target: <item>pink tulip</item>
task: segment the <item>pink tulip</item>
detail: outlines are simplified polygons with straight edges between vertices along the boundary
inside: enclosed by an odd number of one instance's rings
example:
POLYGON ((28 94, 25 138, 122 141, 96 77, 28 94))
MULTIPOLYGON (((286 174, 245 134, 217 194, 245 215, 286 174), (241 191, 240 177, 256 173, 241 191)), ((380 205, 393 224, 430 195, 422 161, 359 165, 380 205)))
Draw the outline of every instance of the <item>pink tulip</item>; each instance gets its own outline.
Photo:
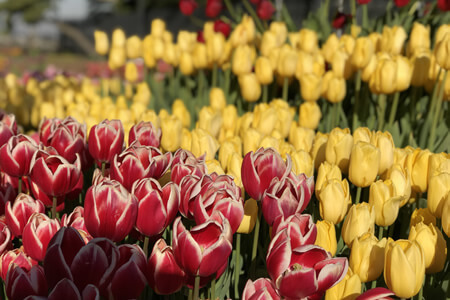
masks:
POLYGON ((176 219, 173 226, 173 251, 178 264, 183 268, 187 275, 205 277, 215 274, 227 262, 232 250, 232 232, 228 221, 220 212, 216 212, 209 220, 202 224, 195 226, 189 231, 185 228, 181 221, 181 216, 176 219))
POLYGON ((181 181, 185 176, 190 175, 194 175, 200 178, 206 173, 206 165, 204 159, 204 155, 198 158, 197 158, 189 151, 179 148, 175 153, 172 161, 171 170, 171 181, 172 181, 179 185, 181 181))
POLYGON ((179 190, 177 185, 171 182, 168 183, 162 188, 158 181, 152 178, 145 178, 136 182, 133 186, 132 193, 139 201, 137 218, 136 221, 136 227, 139 232, 146 236, 156 236, 162 234, 166 227, 172 223, 178 211, 180 196, 179 190), (149 212, 151 212, 151 217, 149 217, 149 212))
POLYGON ((86 227, 89 233, 94 237, 105 237, 117 242, 122 240, 129 234, 135 223, 138 210, 138 201, 136 197, 128 192, 119 182, 112 180, 105 180, 99 184, 91 186, 86 192, 84 217, 86 227))
POLYGON ((8 299, 13 300, 20 300, 25 299, 28 295, 43 296, 47 296, 47 285, 45 277, 43 268, 38 265, 34 265, 30 270, 17 266, 13 267, 12 266, 8 272, 5 283, 5 289, 8 299))
POLYGON ((0 113, 0 146, 4 145, 10 138, 18 133, 17 125, 15 117, 13 114, 7 114, 2 111, 0 113))
POLYGON ((242 300, 277 300, 281 299, 276 290, 275 286, 271 280, 266 278, 260 278, 254 281, 249 279, 246 284, 242 296, 242 300))
POLYGON ((31 196, 22 193, 18 195, 13 204, 10 202, 7 203, 5 211, 6 221, 11 231, 14 236, 21 237, 23 230, 29 219, 34 213, 45 213, 45 208, 43 204, 40 200, 35 200, 31 196))
POLYGON ((264 193, 269 187, 272 181, 275 177, 281 179, 287 176, 291 170, 291 160, 288 155, 287 163, 285 163, 278 152, 272 148, 261 148, 254 152, 250 152, 246 154, 243 160, 241 171, 242 182, 247 193, 254 199, 260 201, 264 193))
POLYGON ((393 299, 388 296, 395 296, 395 293, 390 290, 386 288, 381 287, 378 287, 368 290, 362 294, 357 297, 356 300, 391 300, 393 299))
POLYGON ((159 239, 155 244, 148 260, 148 282, 151 288, 157 293, 163 295, 167 295, 175 293, 184 285, 185 277, 185 273, 176 262, 173 252, 172 247, 168 246, 167 245, 164 239, 159 239))
POLYGON ((28 222, 24 228, 22 236, 22 240, 25 252, 34 259, 41 262, 44 258, 47 247, 51 239, 55 234, 61 227, 59 220, 55 219, 51 219, 46 215, 42 213, 35 213, 29 218, 28 222))
POLYGON ((121 153, 124 146, 124 131, 123 126, 120 120, 110 120, 112 121, 106 119, 100 123, 92 127, 89 134, 88 147, 89 145, 89 151, 91 155, 98 164, 105 163, 110 163, 115 155, 121 153))
POLYGON ((16 248, 8 251, 4 253, 0 256, 0 267, 1 277, 5 282, 7 273, 11 264, 16 265, 27 270, 30 270, 32 266, 38 263, 30 257, 23 251, 23 247, 19 247, 21 248, 16 248))
POLYGON ((326 290, 332 287, 344 278, 348 269, 348 263, 347 258, 332 258, 330 253, 318 246, 312 245, 308 245, 296 246, 292 240, 296 238, 287 236, 284 229, 278 233, 270 243, 266 259, 267 270, 272 280, 275 284, 280 296, 289 299, 301 299, 307 297, 311 299, 318 299, 322 297, 326 290))
POLYGON ((3 145, 0 149, 0 164, 1 170, 11 176, 18 177, 25 176, 29 174, 30 170, 31 161, 34 154, 38 149, 38 148, 35 142, 27 136, 20 134, 10 138, 7 143, 3 145))
POLYGON ((286 233, 289 237, 291 241, 297 242, 299 244, 291 245, 293 249, 299 246, 309 244, 314 244, 316 240, 317 234, 317 229, 315 224, 312 219, 311 215, 305 214, 298 214, 298 213, 285 219, 281 216, 276 219, 273 225, 272 230, 272 240, 277 234, 277 233, 285 229, 287 230, 286 233))
POLYGON ((158 148, 160 144, 161 136, 161 129, 156 129, 151 122, 146 122, 142 121, 132 127, 129 132, 129 145, 130 145, 137 140, 141 145, 146 146, 152 146, 158 148))
POLYGON ((307 178, 303 173, 298 177, 291 173, 291 176, 282 178, 281 180, 276 177, 273 179, 270 185, 263 195, 261 202, 262 202, 262 212, 267 223, 271 226, 276 218, 280 216, 287 218, 292 215, 303 212, 310 200, 314 186, 314 178, 312 177, 307 178))
POLYGON ((210 175, 204 175, 200 192, 193 203, 194 218, 197 224, 204 223, 211 215, 215 211, 220 211, 228 220, 230 224, 232 232, 236 232, 244 216, 244 212, 243 201, 241 197, 241 190, 234 182, 231 176, 227 175, 218 175, 214 173, 210 175))

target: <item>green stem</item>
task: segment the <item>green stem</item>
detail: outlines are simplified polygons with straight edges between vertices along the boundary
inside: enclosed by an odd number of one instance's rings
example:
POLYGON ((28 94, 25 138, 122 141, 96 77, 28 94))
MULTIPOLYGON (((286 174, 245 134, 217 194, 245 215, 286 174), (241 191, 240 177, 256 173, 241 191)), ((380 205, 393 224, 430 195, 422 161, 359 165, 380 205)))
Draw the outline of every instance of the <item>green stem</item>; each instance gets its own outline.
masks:
POLYGON ((143 250, 146 258, 148 257, 148 250, 149 242, 149 238, 150 237, 146 236, 145 235, 144 240, 143 250))
POLYGON ((391 128, 395 120, 395 118, 399 102, 400 94, 400 92, 396 92, 394 96, 394 97, 390 113, 389 117, 389 121, 388 125, 391 130, 391 128))
POLYGON ((441 85, 439 81, 440 76, 443 69, 441 68, 440 67, 437 77, 433 90, 430 103, 428 110, 427 116, 424 124, 423 129, 421 132, 420 141, 419 143, 422 148, 426 148, 426 139, 429 135, 429 131, 431 126, 432 119, 436 104, 438 100, 438 94, 440 91, 439 89, 441 85))
POLYGON ((372 281, 371 285, 371 289, 373 289, 377 287, 377 280, 376 279, 372 281))
POLYGON ((259 239, 259 234, 261 218, 261 207, 259 201, 258 203, 258 217, 256 220, 254 231, 254 236, 252 248, 252 252, 250 270, 250 278, 253 279, 255 278, 256 266, 257 259, 256 261, 256 259, 259 239))
POLYGON ((105 177, 105 173, 106 163, 104 162, 101 163, 101 168, 102 176, 105 177))
POLYGON ((18 180, 18 193, 19 195, 22 191, 22 177, 19 177, 18 180))
POLYGON ((367 5, 362 5, 362 12, 363 10, 362 19, 362 25, 363 29, 368 30, 369 24, 368 9, 368 5, 366 4, 367 5))
POLYGON ((189 289, 188 296, 188 300, 192 300, 193 296, 193 290, 191 289, 189 289))
POLYGON ((189 18, 194 25, 198 27, 202 28, 204 23, 201 19, 195 16, 191 15, 190 14, 189 18))
POLYGON ((235 10, 234 9, 234 5, 229 1, 231 0, 224 0, 226 6, 232 18, 237 22, 239 22, 239 19, 237 15, 235 10))
POLYGON ((331 129, 335 128, 339 123, 339 110, 338 103, 333 103, 332 110, 332 116, 331 129))
POLYGON ((386 102, 386 94, 379 94, 378 99, 378 131, 382 131, 384 127, 385 120, 386 102))
POLYGON ((441 83, 436 105, 434 109, 434 114, 431 127, 430 134, 428 142, 428 147, 427 147, 430 151, 434 151, 434 147, 436 135, 436 129, 439 118, 439 114, 441 109, 443 98, 445 86, 445 84, 448 72, 446 69, 444 72, 444 77, 441 83))
POLYGON ((55 219, 56 217, 56 213, 57 201, 57 197, 55 196, 53 196, 52 208, 51 212, 52 210, 52 218, 55 219))
POLYGON ((212 75, 212 81, 211 85, 212 87, 216 87, 217 85, 217 79, 218 67, 216 63, 213 64, 212 75))
POLYGON ((193 295, 193 300, 198 300, 199 298, 199 290, 200 280, 200 276, 196 275, 198 276, 195 276, 194 288, 193 295))
POLYGON ((283 83, 282 97, 284 101, 287 101, 288 99, 288 94, 289 82, 289 78, 287 77, 285 77, 283 83))
POLYGON ((353 24, 357 25, 357 21, 356 8, 356 0, 352 0, 350 1, 351 5, 351 13, 353 17, 352 18, 352 24, 353 24))
POLYGON ((241 238, 241 234, 239 233, 237 233, 236 240, 236 253, 235 264, 234 283, 234 287, 235 299, 239 299, 240 295, 239 291, 239 287, 240 267, 240 256, 241 238))
POLYGON ((360 99, 361 79, 361 70, 358 70, 356 74, 355 81, 355 102, 353 108, 352 127, 353 132, 358 126, 358 115, 360 103, 360 99))
POLYGON ((410 120, 412 128, 415 128, 415 123, 417 119, 416 112, 416 104, 417 102, 420 98, 421 87, 412 87, 411 94, 410 114, 410 120))
POLYGON ((357 191, 356 196, 355 204, 358 204, 360 201, 362 188, 361 187, 357 187, 357 191))
POLYGON ((263 103, 267 103, 268 101, 268 85, 263 85, 262 98, 263 103))
MULTIPOLYGON (((419 292, 418 297, 417 299, 420 300, 424 299, 423 298, 424 283, 423 281, 421 288, 419 292)), ((424 282, 425 280, 425 279, 424 277, 424 282)), ((424 276, 426 277, 427 275, 424 276)))
POLYGON ((384 228, 383 226, 379 226, 378 239, 379 240, 381 240, 383 238, 384 234, 384 228))
POLYGON ((231 77, 231 67, 228 67, 225 71, 225 75, 224 92, 227 100, 229 100, 229 93, 231 77))
POLYGON ((210 298, 215 300, 216 299, 215 294, 216 285, 216 281, 215 274, 211 282, 210 292, 211 296, 210 298))
POLYGON ((289 12, 285 4, 283 2, 282 12, 282 16, 285 21, 288 28, 290 32, 293 32, 298 30, 297 27, 293 21, 289 12))
POLYGON ((257 28, 260 33, 264 32, 264 27, 261 21, 257 15, 255 11, 251 5, 248 1, 249 0, 243 0, 242 2, 244 6, 247 10, 253 19, 257 28))

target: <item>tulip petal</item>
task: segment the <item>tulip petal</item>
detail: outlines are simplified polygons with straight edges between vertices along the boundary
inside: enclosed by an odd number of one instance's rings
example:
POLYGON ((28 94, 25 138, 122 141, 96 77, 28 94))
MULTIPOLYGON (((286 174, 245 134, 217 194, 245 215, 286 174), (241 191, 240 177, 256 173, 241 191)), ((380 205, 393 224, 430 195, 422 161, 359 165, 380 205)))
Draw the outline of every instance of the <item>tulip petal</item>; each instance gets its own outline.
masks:
POLYGON ((81 297, 79 292, 77 288, 74 283, 70 280, 66 278, 64 278, 58 282, 55 286, 51 292, 48 297, 48 300, 56 300, 60 299, 71 300, 81 300, 81 297))
POLYGON ((318 278, 319 290, 324 291, 330 288, 342 280, 345 276, 347 272, 348 268, 348 260, 345 258, 333 258, 331 259, 327 259, 317 263, 314 267, 318 273, 318 278))
POLYGON ((289 271, 287 272, 277 279, 276 284, 278 286, 278 290, 281 296, 284 297, 294 299, 301 299, 313 294, 317 291, 318 287, 318 283, 316 279, 316 273, 314 269, 308 268, 300 268, 302 269, 289 271))
POLYGON ((231 253, 232 249, 232 245, 226 238, 222 237, 212 246, 208 248, 203 252, 203 256, 198 273, 200 276, 204 277, 215 274, 219 268, 228 261, 228 258, 231 253))

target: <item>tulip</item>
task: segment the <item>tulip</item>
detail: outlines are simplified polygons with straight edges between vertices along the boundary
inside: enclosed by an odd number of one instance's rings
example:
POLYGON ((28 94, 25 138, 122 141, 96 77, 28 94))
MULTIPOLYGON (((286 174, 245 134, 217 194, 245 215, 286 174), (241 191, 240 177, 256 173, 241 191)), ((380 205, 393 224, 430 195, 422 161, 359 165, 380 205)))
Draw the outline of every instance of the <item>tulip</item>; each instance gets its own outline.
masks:
POLYGON ((428 179, 429 163, 429 159, 432 153, 428 149, 422 150, 418 148, 413 151, 413 152, 408 154, 405 163, 405 167, 408 168, 411 173, 411 184, 412 190, 416 192, 423 193, 428 190, 428 179))
POLYGON ((333 74, 333 78, 338 78, 348 80, 353 74, 354 70, 351 61, 351 56, 344 49, 336 51, 333 55, 331 63, 332 67, 331 73, 333 74))
POLYGON ((80 293, 74 283, 70 279, 64 278, 62 278, 51 291, 48 296, 48 299, 50 300, 64 298, 72 298, 81 299, 80 293))
POLYGON ((227 105, 225 96, 224 91, 220 88, 214 87, 210 89, 209 96, 209 101, 211 108, 215 111, 223 111, 227 105))
POLYGON ((370 136, 370 143, 375 146, 380 150, 380 163, 378 173, 380 175, 386 172, 392 166, 394 159, 394 151, 395 147, 394 142, 392 136, 389 132, 382 132, 378 131, 370 136))
POLYGON ((388 226, 392 225, 395 221, 398 215, 400 205, 403 199, 403 197, 395 195, 395 189, 393 185, 391 180, 381 181, 383 180, 379 180, 371 184, 370 188, 369 199, 369 204, 373 206, 375 210, 375 223, 379 226, 388 226))
POLYGON ((175 153, 172 161, 171 172, 171 181, 179 185, 182 179, 187 175, 195 175, 199 178, 206 174, 206 167, 204 159, 204 156, 197 158, 190 152, 182 149, 178 149, 175 153))
POLYGON ((99 163, 110 163, 115 155, 120 153, 124 146, 124 131, 123 126, 120 120, 110 120, 105 119, 105 120, 96 125, 93 126, 90 131, 88 144, 89 146, 89 151, 92 157, 99 163))
POLYGON ((351 152, 353 145, 353 139, 348 128, 342 129, 338 128, 334 128, 330 133, 327 144, 326 149, 326 159, 329 163, 338 165, 343 173, 347 173, 351 152))
POLYGON ((13 202, 7 202, 5 210, 6 222, 13 235, 19 237, 21 236, 24 228, 28 221, 28 220, 33 213, 45 213, 45 208, 43 204, 40 200, 34 200, 31 196, 24 194, 19 194, 15 200, 13 204, 10 204, 13 202))
POLYGON ((437 64, 442 68, 446 70, 450 70, 450 63, 449 63, 447 58, 449 57, 450 49, 450 34, 447 33, 442 39, 442 40, 438 41, 434 49, 434 52, 436 59, 437 64))
POLYGON ((126 47, 127 57, 130 59, 135 59, 142 56, 142 43, 140 39, 137 35, 133 35, 126 40, 126 47))
POLYGON ((410 55, 416 53, 414 52, 421 51, 418 49, 430 49, 431 42, 430 39, 430 26, 425 26, 418 22, 414 22, 412 29, 410 33, 409 38, 407 49, 409 51, 407 51, 410 55))
POLYGON ((330 134, 326 133, 317 132, 314 138, 313 145, 313 146, 310 152, 314 162, 314 168, 317 170, 322 163, 326 161, 326 147, 329 135, 330 134))
POLYGON ((34 154, 38 149, 36 143, 31 139, 25 135, 19 134, 10 138, 7 143, 0 147, 0 159, 1 157, 0 166, 1 170, 6 173, 10 176, 19 177, 28 175, 30 171, 30 167, 32 158, 34 154))
POLYGON ((408 298, 412 297, 418 293, 422 286, 425 275, 425 262, 424 253, 421 247, 417 241, 401 240, 387 242, 385 253, 384 268, 384 279, 388 288, 394 292, 397 297, 408 298))
POLYGON ((215 110, 211 107, 204 106, 199 112, 197 125, 196 127, 205 131, 215 138, 217 138, 221 129, 223 121, 222 115, 220 111, 215 110))
POLYGON ((419 223, 411 227, 409 235, 408 240, 412 241, 416 241, 420 245, 422 249, 424 254, 425 264, 425 272, 428 274, 432 274, 437 273, 442 271, 444 267, 447 255, 447 249, 446 242, 442 233, 435 225, 431 224, 427 225, 423 223, 419 223))
POLYGON ((97 30, 95 30, 94 33, 95 45, 95 49, 98 54, 103 56, 107 54, 109 49, 109 43, 107 34, 105 32, 97 30))
MULTIPOLYGON (((108 67, 113 70, 119 69, 120 68, 124 66, 126 62, 126 52, 124 47, 117 47, 113 45, 114 46, 110 49, 108 61, 108 67)), ((113 42, 114 44, 114 39, 113 42)))
POLYGON ((132 192, 139 202, 136 223, 135 225, 137 230, 144 235, 149 237, 160 235, 170 223, 171 224, 177 214, 180 198, 179 190, 177 185, 171 182, 167 183, 163 188, 154 178, 145 178, 140 180, 139 180, 133 185, 132 192), (152 212, 152 218, 147 217, 149 212, 152 212))
POLYGON ((126 42, 126 37, 125 33, 122 29, 118 28, 114 30, 112 34, 112 46, 115 47, 124 47, 126 42))
POLYGON ((442 218, 445 201, 450 190, 450 173, 445 173, 443 172, 438 174, 431 177, 429 183, 428 191, 427 206, 432 214, 438 218, 442 218))
POLYGON ((256 61, 255 64, 255 73, 258 80, 261 85, 267 85, 273 82, 273 71, 270 64, 270 60, 266 57, 262 56, 259 56, 256 61))
POLYGON ((428 50, 419 51, 421 50, 416 50, 414 54, 411 58, 412 71, 411 80, 411 85, 415 87, 419 87, 425 85, 427 81, 431 63, 431 58, 428 50))
MULTIPOLYGON (((13 237, 10 230, 7 225, 4 221, 0 221, 0 255, 12 249, 12 241, 11 243, 13 237)), ((0 268, 1 270, 1 266, 0 268)))
POLYGON ((191 54, 183 51, 184 52, 181 52, 179 60, 179 66, 180 70, 183 75, 190 75, 195 71, 193 61, 191 54))
POLYGON ((264 278, 260 278, 254 281, 249 279, 246 284, 242 295, 242 299, 245 300, 268 299, 269 300, 277 300, 281 299, 277 291, 274 283, 270 279, 264 278))
POLYGON ((396 91, 398 92, 403 91, 409 88, 411 81, 413 69, 413 67, 411 63, 406 57, 400 56, 395 56, 394 59, 397 65, 396 80, 396 91))
POLYGON ((137 139, 141 145, 146 146, 152 146, 158 148, 160 144, 161 136, 161 129, 157 128, 150 122, 146 122, 142 121, 130 128, 129 137, 129 146, 137 139))
MULTIPOLYGON (((55 126, 51 133, 47 139, 47 145, 52 147, 56 150, 58 154, 65 158, 68 162, 73 163, 75 162, 77 152, 80 158, 86 158, 86 144, 85 140, 86 134, 86 125, 81 125, 71 124, 66 122, 62 122, 61 124, 55 126)), ((86 159, 82 163, 83 167, 87 167, 87 163, 86 159)))
POLYGON ((209 18, 213 18, 217 17, 220 13, 223 7, 223 4, 221 0, 207 0, 206 4, 206 8, 205 12, 206 14, 209 18))
POLYGON ((25 253, 22 245, 20 248, 16 248, 8 251, 4 253, 0 256, 0 266, 1 278, 5 281, 7 276, 8 270, 14 266, 20 267, 25 270, 29 271, 33 266, 37 264, 38 262, 34 260, 25 253))
POLYGON ((325 296, 325 300, 353 299, 355 299, 361 292, 361 281, 358 275, 352 271, 351 267, 349 266, 348 271, 343 280, 331 288, 327 290, 325 296))
POLYGON ((148 267, 147 278, 150 286, 157 294, 166 295, 172 294, 180 290, 184 283, 185 279, 185 273, 176 262, 172 248, 165 243, 164 239, 159 239, 155 244, 148 260, 148 267))
POLYGON ((183 268, 187 275, 205 277, 215 274, 223 265, 227 263, 228 257, 231 253, 232 249, 232 232, 228 220, 219 212, 212 216, 209 220, 202 224, 192 227, 189 232, 182 223, 180 216, 175 220, 173 226, 173 247, 174 255, 178 264, 183 268))
POLYGON ((311 245, 315 243, 317 235, 317 229, 310 215, 301 215, 299 212, 286 218, 282 216, 277 217, 274 222, 271 234, 271 237, 274 238, 277 234, 279 232, 285 229, 287 230, 286 233, 290 238, 295 240, 298 246, 302 245, 311 244, 311 245))
POLYGON ((217 151, 218 151, 219 145, 216 139, 204 130, 199 128, 200 129, 195 129, 191 132, 192 136, 192 149, 191 147, 192 152, 195 156, 199 156, 204 155, 206 160, 210 160, 214 158, 217 151))
MULTIPOLYGON (((381 49, 384 51, 394 55, 402 53, 404 42, 407 37, 404 27, 395 26, 391 27, 384 26, 381 39, 381 49)), ((409 2, 409 0, 406 1, 409 2)))
POLYGON ((349 178, 351 182, 355 185, 359 187, 366 187, 375 181, 378 172, 380 161, 380 150, 374 146, 368 143, 364 142, 359 142, 354 144, 351 152, 349 167, 349 178))
POLYGON ((322 219, 330 221, 335 224, 340 223, 344 218, 351 204, 351 198, 348 181, 346 179, 342 180, 332 179, 325 182, 325 183, 320 190, 318 195, 319 201, 319 208, 322 219))
POLYGON ((0 112, 0 146, 4 145, 9 139, 12 136, 17 134, 18 132, 16 120, 14 115, 12 114, 1 114, 0 112))
POLYGON ((161 146, 164 150, 172 152, 177 150, 180 146, 181 142, 181 135, 182 123, 178 117, 172 115, 172 116, 165 118, 161 120, 161 129, 162 131, 161 146))
POLYGON ((301 91, 301 95, 304 100, 307 101, 312 101, 310 102, 316 101, 320 98, 322 81, 321 77, 313 73, 310 73, 303 75, 300 80, 301 91))
POLYGON ((299 175, 303 173, 304 174, 308 177, 309 177, 313 176, 314 172, 314 167, 313 160, 310 154, 307 152, 303 150, 298 150, 300 151, 294 151, 289 153, 292 159, 292 170, 295 174, 299 175))
POLYGON ((429 158, 428 178, 428 182, 430 182, 431 177, 438 174, 443 172, 446 173, 450 173, 450 160, 447 154, 443 152, 439 153, 431 154, 429 158))
POLYGON ((232 70, 234 74, 238 76, 246 74, 251 73, 252 67, 252 48, 249 47, 251 46, 245 45, 241 45, 243 46, 238 46, 234 51, 232 62, 232 70))
POLYGON ((256 219, 258 218, 258 206, 256 200, 255 200, 251 198, 246 201, 245 200, 244 209, 244 215, 240 225, 239 226, 237 230, 238 233, 243 233, 248 234, 252 232, 254 228, 256 223, 256 219))
POLYGON ((72 227, 78 230, 78 231, 82 236, 84 239, 86 243, 94 238, 89 234, 87 229, 85 225, 84 214, 84 207, 80 206, 76 206, 73 210, 69 215, 65 214, 61 217, 61 225, 64 227, 72 227))
POLYGON ((333 256, 335 256, 337 249, 336 230, 334 225, 332 222, 325 220, 321 221, 321 220, 316 221, 317 235, 316 240, 314 244, 321 247, 327 251, 333 256))
POLYGON ((243 99, 249 102, 254 102, 256 101, 260 98, 261 94, 261 86, 255 74, 256 73, 248 73, 246 74, 240 75, 238 78, 240 88, 243 99))
POLYGON ((384 253, 387 240, 384 238, 380 241, 371 233, 367 233, 353 240, 349 262, 350 268, 358 275, 363 283, 375 280, 380 276, 383 270, 384 258, 384 253))
POLYGON ((223 34, 225 38, 229 38, 227 37, 229 36, 231 31, 231 25, 221 20, 216 20, 214 23, 214 30, 215 32, 219 32, 223 34))
POLYGON ((276 70, 279 75, 285 77, 290 77, 294 76, 296 70, 297 58, 297 51, 287 44, 284 44, 280 49, 279 57, 277 66, 276 70))
POLYGON ((25 269, 19 266, 11 267, 6 278, 5 283, 5 290, 7 298, 13 300, 25 299, 28 295, 42 296, 46 296, 48 292, 46 280, 43 269, 40 265, 36 265, 29 269, 25 269))
POLYGON ((128 192, 121 184, 116 181, 110 180, 106 180, 98 184, 92 186, 86 191, 85 204, 85 224, 90 234, 94 237, 105 237, 110 239, 115 242, 123 240, 128 234, 134 226, 136 220, 138 209, 138 201, 136 197, 128 192))
POLYGON ((138 80, 139 76, 137 67, 135 63, 133 62, 127 62, 125 65, 125 74, 124 76, 127 81, 131 83, 135 83, 138 80))
POLYGON ((367 232, 374 234, 374 226, 376 213, 374 208, 366 202, 361 203, 352 205, 344 221, 341 234, 344 241, 349 248, 351 248, 353 241, 367 232))
POLYGON ((357 39, 356 40, 355 47, 351 57, 351 62, 354 67, 358 69, 362 69, 366 67, 369 63, 371 59, 375 52, 375 48, 372 41, 369 37, 361 37, 357 39))
POLYGON ((29 219, 23 230, 22 236, 24 249, 27 254, 32 258, 38 261, 43 261, 48 245, 51 239, 60 228, 61 226, 59 220, 55 219, 51 219, 46 215, 42 213, 34 213, 29 219))
POLYGON ((299 112, 299 126, 315 130, 318 127, 320 120, 322 117, 321 111, 319 106, 316 102, 312 102, 308 101, 301 104, 300 103, 299 112))
POLYGON ((244 187, 247 193, 254 199, 258 201, 262 199, 263 193, 266 191, 274 177, 281 179, 287 176, 291 170, 291 162, 290 158, 287 159, 287 163, 285 164, 280 155, 271 148, 266 149, 261 148, 254 152, 250 152, 246 154, 243 160, 242 167, 241 176, 244 187))
POLYGON ((399 164, 395 164, 386 172, 386 181, 387 179, 391 180, 392 184, 394 188, 394 196, 400 196, 402 199, 400 206, 402 206, 406 204, 410 198, 411 192, 411 180, 409 170, 404 168, 399 164))
POLYGON ((253 115, 253 119, 251 123, 252 127, 256 129, 261 133, 265 135, 270 135, 275 128, 278 119, 277 114, 276 108, 272 107, 266 103, 262 103, 255 107, 253 115))
POLYGON ((318 48, 318 39, 317 32, 313 30, 304 28, 299 31, 301 43, 300 44, 301 51, 302 50, 308 53, 314 53, 318 48))
POLYGON ((319 193, 322 188, 323 188, 327 181, 334 179, 336 179, 340 181, 342 180, 342 175, 341 171, 336 165, 328 163, 329 162, 324 161, 320 166, 318 169, 315 186, 316 197, 319 193))
POLYGON ((442 229, 446 234, 448 238, 450 235, 450 192, 447 196, 446 200, 444 202, 442 213, 442 229))
POLYGON ((181 121, 184 128, 190 128, 191 120, 191 116, 184 103, 181 99, 177 99, 173 102, 172 107, 172 114, 178 117, 181 121))
POLYGON ((301 127, 297 127, 294 123, 291 127, 289 133, 289 142, 294 146, 295 150, 303 150, 307 152, 310 152, 313 142, 315 134, 314 130, 301 127))

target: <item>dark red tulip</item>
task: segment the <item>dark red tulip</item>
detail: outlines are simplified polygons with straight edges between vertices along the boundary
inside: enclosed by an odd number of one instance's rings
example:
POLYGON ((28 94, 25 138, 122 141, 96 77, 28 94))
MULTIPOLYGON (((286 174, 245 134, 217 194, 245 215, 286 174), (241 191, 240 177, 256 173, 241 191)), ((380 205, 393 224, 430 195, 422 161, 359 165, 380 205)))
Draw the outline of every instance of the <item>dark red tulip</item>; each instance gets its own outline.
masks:
POLYGON ((450 11, 450 0, 438 0, 437 3, 438 8, 442 11, 450 11))
POLYGON ((43 261, 47 247, 51 239, 61 227, 59 220, 55 219, 51 219, 46 215, 42 213, 34 213, 29 219, 23 230, 22 236, 22 240, 25 252, 32 258, 38 261, 43 261))
POLYGON ((45 277, 43 268, 38 265, 34 265, 30 270, 17 266, 10 268, 7 275, 5 283, 5 289, 8 299, 13 300, 20 300, 24 299, 28 296, 47 296, 47 285, 45 277))
POLYGON ((137 140, 141 145, 146 146, 152 146, 158 148, 160 144, 161 136, 161 128, 156 129, 151 122, 147 122, 141 121, 139 124, 133 125, 129 132, 129 145, 130 145, 137 140))
POLYGON ((1 114, 0 112, 0 146, 4 145, 10 138, 18 133, 17 125, 15 117, 13 114, 7 114, 2 112, 1 114))
MULTIPOLYGON (((0 180, 0 215, 4 215, 5 213, 5 207, 8 202, 13 202, 17 195, 17 193, 15 189, 11 183, 7 182, 3 182, 2 178, 0 180)), ((0 174, 0 177, 4 177, 3 176, 3 174, 0 174)))
POLYGON ((261 0, 257 7, 256 11, 259 18, 263 20, 270 20, 275 12, 275 9, 271 1, 267 0, 261 0))
POLYGON ((10 138, 7 143, 3 145, 0 149, 0 167, 2 171, 11 176, 15 177, 19 177, 28 175, 30 171, 30 167, 32 158, 34 154, 38 149, 36 143, 27 136, 20 134, 10 138))
POLYGON ((194 0, 180 0, 179 3, 179 8, 182 13, 187 16, 193 15, 192 14, 197 7, 198 3, 194 0))
POLYGON ((107 119, 94 126, 90 130, 88 143, 89 151, 94 160, 100 165, 102 163, 110 163, 115 155, 121 153, 124 147, 124 131, 122 123, 120 120, 107 120, 107 119))
POLYGON ((138 212, 136 222, 136 227, 139 232, 146 236, 154 237, 162 234, 166 227, 172 223, 177 213, 180 199, 180 193, 177 185, 172 182, 167 183, 163 188, 158 181, 152 178, 146 178, 138 181, 133 185, 132 194, 139 200, 138 212), (153 213, 150 219, 149 217, 149 212, 153 213))
POLYGON ((281 299, 276 290, 274 283, 270 279, 266 278, 260 278, 254 281, 249 279, 246 284, 242 296, 242 300, 279 300, 281 299))
POLYGON ((80 300, 82 299, 79 291, 75 284, 70 279, 64 278, 62 278, 51 291, 48 296, 48 300, 57 300, 61 299, 70 300, 80 300))
POLYGON ((360 5, 364 5, 369 3, 373 0, 357 0, 357 3, 360 5))
POLYGON ((30 196, 22 193, 17 196, 14 203, 10 202, 7 203, 5 210, 6 221, 11 231, 14 236, 21 237, 23 230, 29 219, 34 213, 45 213, 45 208, 43 203, 39 200, 35 200, 30 196))
POLYGON ((4 220, 0 221, 0 255, 12 249, 12 239, 13 237, 10 230, 5 222, 3 221, 4 220))
POLYGON ((395 296, 395 293, 390 290, 386 288, 381 287, 377 287, 368 290, 357 297, 356 300, 392 300, 392 298, 388 296, 395 296))
POLYGON ((214 31, 222 33, 227 39, 230 34, 231 30, 231 25, 221 20, 216 20, 214 23, 214 31))
POLYGON ((159 239, 155 244, 148 260, 148 282, 151 288, 157 293, 163 295, 168 295, 177 292, 184 285, 185 277, 185 273, 176 262, 173 252, 172 247, 168 246, 167 245, 164 239, 159 239))
POLYGON ((243 186, 250 197, 258 201, 261 200, 264 193, 270 185, 274 177, 281 179, 289 175, 291 170, 291 160, 288 155, 287 163, 285 163, 279 153, 272 148, 261 148, 254 152, 250 152, 246 154, 243 160, 241 171, 241 175, 243 186))
POLYGON ((179 185, 182 179, 187 175, 195 175, 200 178, 206 173, 206 165, 204 159, 204 155, 197 158, 189 151, 179 148, 175 153, 172 161, 171 168, 171 181, 172 181, 179 185))
POLYGON ((86 192, 84 217, 86 227, 89 233, 94 237, 105 237, 117 242, 122 240, 129 234, 135 223, 138 210, 138 201, 136 197, 128 192, 119 182, 112 180, 105 180, 99 184, 91 186, 86 192))
POLYGON ((217 17, 220 13, 223 7, 223 1, 221 0, 207 0, 206 4, 206 8, 205 12, 206 14, 209 18, 213 18, 217 17))
POLYGON ((256 5, 260 3, 262 1, 260 0, 249 0, 251 3, 256 5))
POLYGON ((351 15, 342 13, 343 12, 337 12, 332 22, 332 27, 336 29, 340 29, 344 27, 352 17, 351 15))
POLYGON ((410 0, 394 0, 395 5, 398 7, 403 7, 409 4, 410 0))
POLYGON ((271 238, 273 239, 278 233, 284 229, 287 229, 285 233, 290 239, 291 244, 293 249, 300 245, 310 244, 314 244, 316 240, 317 234, 317 229, 315 224, 312 219, 311 215, 305 214, 303 215, 299 214, 295 214, 285 219, 281 216, 276 219, 273 225, 272 230, 271 238))
POLYGON ((23 246, 6 252, 0 256, 0 267, 1 277, 5 282, 7 273, 11 264, 13 264, 23 268, 27 270, 30 270, 32 266, 38 263, 30 257, 23 251, 23 246))

